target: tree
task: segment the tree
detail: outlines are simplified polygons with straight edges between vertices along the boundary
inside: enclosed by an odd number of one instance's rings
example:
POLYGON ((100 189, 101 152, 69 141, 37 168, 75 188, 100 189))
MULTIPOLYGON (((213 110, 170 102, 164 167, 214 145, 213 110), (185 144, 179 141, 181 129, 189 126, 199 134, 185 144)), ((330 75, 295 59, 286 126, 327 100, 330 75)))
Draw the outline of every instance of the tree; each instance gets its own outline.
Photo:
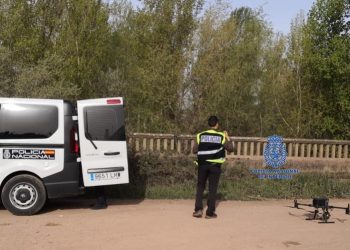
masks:
POLYGON ((264 59, 264 71, 260 85, 259 100, 261 123, 260 122, 261 130, 260 135, 270 135, 276 133, 288 137, 300 138, 301 137, 309 137, 313 132, 313 125, 319 118, 316 111, 312 105, 312 92, 304 78, 304 67, 303 63, 304 57, 304 33, 305 19, 302 12, 292 22, 291 27, 291 31, 288 36, 280 35, 277 36, 269 42, 270 46, 266 48, 264 59))
POLYGON ((65 0, 65 9, 62 18, 62 27, 58 38, 55 45, 55 52, 62 60, 62 76, 65 81, 73 83, 79 89, 76 98, 86 98, 102 96, 106 91, 106 85, 100 84, 101 74, 108 69, 110 56, 109 55, 111 30, 108 22, 109 12, 105 5, 99 0, 81 0, 73 1, 65 0))
POLYGON ((308 20, 305 31, 305 45, 304 49, 305 53, 304 61, 305 67, 305 77, 314 93, 313 98, 313 106, 321 115, 321 119, 314 125, 315 137, 346 139, 350 137, 350 128, 348 125, 350 122, 350 57, 350 2, 342 0, 318 0, 313 6, 309 14, 308 20))
POLYGON ((27 97, 34 96, 39 97, 66 98, 77 99, 103 96, 109 87, 101 82, 102 77, 112 61, 110 57, 110 42, 111 30, 108 22, 109 12, 106 5, 99 0, 76 1, 64 0, 38 0, 34 1, 10 0, 1 0, 0 17, 2 24, 0 30, 0 44, 8 50, 15 62, 16 75, 13 79, 11 96, 27 97))
POLYGON ((248 8, 240 8, 232 12, 230 16, 218 22, 215 8, 207 12, 200 26, 199 33, 198 53, 193 69, 192 77, 193 81, 193 112, 202 122, 194 121, 198 124, 205 124, 203 121, 211 114, 217 114, 224 122, 223 126, 232 132, 237 135, 253 135, 257 133, 257 101, 259 79, 262 73, 261 62, 263 49, 270 32, 264 20, 260 17, 260 13, 248 8))
POLYGON ((160 132, 181 130, 183 116, 187 67, 189 63, 189 52, 193 34, 196 28, 197 22, 196 17, 202 5, 202 0, 193 0, 189 1, 179 0, 174 1, 163 0, 161 1, 145 1, 143 10, 128 12, 125 25, 118 24, 118 28, 114 33, 114 39, 116 47, 116 68, 110 73, 117 79, 116 84, 123 90, 127 100, 127 109, 132 110, 132 114, 128 118, 129 123, 138 131, 155 131, 160 132))
POLYGON ((63 1, 41 0, 34 1, 34 0, 27 1, 17 0, 0 0, 0 16, 1 20, 0 33, 0 37, 2 45, 10 49, 17 60, 27 64, 34 64, 39 60, 44 58, 48 50, 51 49, 59 28, 60 19, 63 9, 63 1))
POLYGON ((16 77, 18 67, 14 62, 14 58, 10 50, 0 45, 0 96, 12 96, 14 92, 14 84, 16 77))

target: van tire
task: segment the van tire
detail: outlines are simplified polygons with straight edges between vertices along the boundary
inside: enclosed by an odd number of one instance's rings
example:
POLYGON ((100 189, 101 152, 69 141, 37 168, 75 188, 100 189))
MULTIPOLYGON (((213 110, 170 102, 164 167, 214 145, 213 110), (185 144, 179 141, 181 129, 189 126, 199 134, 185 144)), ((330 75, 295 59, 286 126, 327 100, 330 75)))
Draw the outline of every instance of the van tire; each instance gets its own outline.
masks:
POLYGON ((26 174, 18 175, 13 177, 7 181, 2 190, 1 195, 2 202, 5 208, 15 215, 23 216, 27 216, 35 214, 40 211, 45 204, 47 197, 45 188, 41 180, 34 176, 26 174))

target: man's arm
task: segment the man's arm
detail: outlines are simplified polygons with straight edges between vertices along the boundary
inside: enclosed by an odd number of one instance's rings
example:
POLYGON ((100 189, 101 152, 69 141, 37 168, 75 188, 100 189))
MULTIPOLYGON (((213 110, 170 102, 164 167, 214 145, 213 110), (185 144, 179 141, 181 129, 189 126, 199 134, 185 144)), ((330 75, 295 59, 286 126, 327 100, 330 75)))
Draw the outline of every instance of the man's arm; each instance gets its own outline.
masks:
POLYGON ((225 150, 229 152, 229 153, 233 152, 233 148, 234 149, 232 141, 226 141, 224 144, 224 146, 225 150))
POLYGON ((195 143, 192 149, 192 153, 195 154, 197 154, 198 150, 198 145, 199 144, 195 143))
POLYGON ((224 132, 226 138, 226 142, 225 140, 224 146, 225 150, 229 152, 229 153, 233 152, 233 148, 234 149, 232 141, 231 141, 229 136, 227 132, 228 131, 224 131, 224 132))

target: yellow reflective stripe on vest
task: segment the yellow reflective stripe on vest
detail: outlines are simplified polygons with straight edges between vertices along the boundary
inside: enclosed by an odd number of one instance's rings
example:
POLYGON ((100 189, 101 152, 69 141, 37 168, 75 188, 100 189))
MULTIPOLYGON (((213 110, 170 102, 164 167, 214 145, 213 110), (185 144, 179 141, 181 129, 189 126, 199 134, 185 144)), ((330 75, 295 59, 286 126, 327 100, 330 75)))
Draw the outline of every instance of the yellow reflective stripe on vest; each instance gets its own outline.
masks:
POLYGON ((220 163, 221 164, 225 162, 225 158, 219 158, 221 159, 207 160, 206 159, 207 162, 214 163, 220 163))
POLYGON ((201 143, 200 142, 200 135, 203 133, 198 133, 197 136, 197 144, 201 143))

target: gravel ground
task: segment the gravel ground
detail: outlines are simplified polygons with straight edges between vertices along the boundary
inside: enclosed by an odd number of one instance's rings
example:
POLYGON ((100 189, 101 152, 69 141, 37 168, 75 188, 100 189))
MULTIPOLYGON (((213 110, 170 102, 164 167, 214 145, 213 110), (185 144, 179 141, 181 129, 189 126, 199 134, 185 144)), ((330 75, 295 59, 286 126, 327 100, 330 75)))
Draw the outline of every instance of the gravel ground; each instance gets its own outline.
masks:
MULTIPOLYGON (((331 210, 333 224, 320 224, 316 221, 305 220, 314 210, 309 207, 298 209, 292 208, 293 201, 289 200, 259 201, 225 201, 218 203, 217 211, 218 215, 217 219, 192 218, 193 200, 134 200, 129 201, 109 200, 110 206, 105 210, 93 211, 88 208, 93 201, 78 199, 65 199, 51 202, 45 208, 41 214, 29 217, 22 217, 14 216, 0 207, 0 249, 153 249, 264 249, 350 249, 350 215, 346 215, 344 210, 331 210)), ((348 200, 331 200, 331 205, 347 206, 348 200)))

